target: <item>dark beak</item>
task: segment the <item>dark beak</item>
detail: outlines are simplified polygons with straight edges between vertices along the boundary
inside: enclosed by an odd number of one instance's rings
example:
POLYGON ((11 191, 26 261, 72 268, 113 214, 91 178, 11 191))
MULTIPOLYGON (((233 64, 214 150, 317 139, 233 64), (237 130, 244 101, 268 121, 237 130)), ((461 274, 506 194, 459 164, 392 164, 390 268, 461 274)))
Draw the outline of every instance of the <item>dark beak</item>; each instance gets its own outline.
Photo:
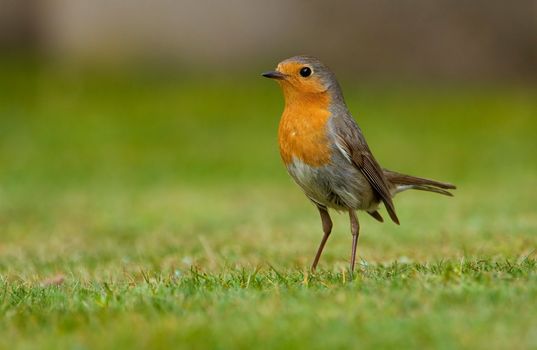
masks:
POLYGON ((277 71, 271 71, 267 72, 261 73, 263 74, 261 75, 267 78, 276 79, 280 80, 285 78, 286 75, 277 71))

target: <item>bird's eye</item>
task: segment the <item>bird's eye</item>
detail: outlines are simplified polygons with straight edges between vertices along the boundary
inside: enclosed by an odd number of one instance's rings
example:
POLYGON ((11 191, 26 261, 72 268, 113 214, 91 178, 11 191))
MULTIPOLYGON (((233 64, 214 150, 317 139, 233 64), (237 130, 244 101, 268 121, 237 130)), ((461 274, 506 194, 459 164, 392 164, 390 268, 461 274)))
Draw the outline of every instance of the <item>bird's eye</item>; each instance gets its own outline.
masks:
POLYGON ((306 77, 310 76, 312 72, 310 68, 308 67, 305 67, 301 68, 300 72, 299 72, 302 77, 306 77))

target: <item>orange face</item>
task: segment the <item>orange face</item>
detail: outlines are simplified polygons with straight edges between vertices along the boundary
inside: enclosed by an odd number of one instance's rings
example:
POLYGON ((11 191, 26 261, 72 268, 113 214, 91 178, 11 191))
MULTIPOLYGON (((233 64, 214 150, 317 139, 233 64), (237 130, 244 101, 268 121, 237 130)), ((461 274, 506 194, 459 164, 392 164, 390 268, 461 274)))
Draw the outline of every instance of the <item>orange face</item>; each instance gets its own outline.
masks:
POLYGON ((314 68, 310 65, 295 61, 284 61, 277 65, 276 73, 282 73, 282 78, 278 79, 279 84, 281 85, 287 98, 295 94, 318 94, 326 92, 328 90, 314 70, 314 68))

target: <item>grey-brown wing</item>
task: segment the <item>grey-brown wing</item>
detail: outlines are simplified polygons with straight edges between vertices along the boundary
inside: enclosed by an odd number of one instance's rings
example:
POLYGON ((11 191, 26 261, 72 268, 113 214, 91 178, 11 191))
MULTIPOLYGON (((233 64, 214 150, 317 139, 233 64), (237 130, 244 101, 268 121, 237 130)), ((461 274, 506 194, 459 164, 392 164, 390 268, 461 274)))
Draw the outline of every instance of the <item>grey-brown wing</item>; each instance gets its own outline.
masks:
POLYGON ((346 152, 352 162, 364 175, 368 180, 371 186, 375 191, 384 203, 390 217, 395 223, 399 224, 399 222, 391 196, 389 184, 385 177, 381 167, 379 165, 372 154, 362 133, 359 127, 351 116, 339 116, 334 119, 335 130, 337 141, 342 151, 346 152))

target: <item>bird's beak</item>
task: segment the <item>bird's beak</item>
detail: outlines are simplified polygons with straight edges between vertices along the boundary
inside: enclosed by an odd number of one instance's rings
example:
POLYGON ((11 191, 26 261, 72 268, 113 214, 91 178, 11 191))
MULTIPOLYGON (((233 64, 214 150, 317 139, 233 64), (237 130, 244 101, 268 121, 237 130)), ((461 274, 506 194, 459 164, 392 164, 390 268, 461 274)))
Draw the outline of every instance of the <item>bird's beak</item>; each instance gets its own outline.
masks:
POLYGON ((271 71, 267 72, 261 73, 263 74, 261 75, 267 78, 280 80, 285 79, 286 75, 280 72, 276 71, 271 71))

